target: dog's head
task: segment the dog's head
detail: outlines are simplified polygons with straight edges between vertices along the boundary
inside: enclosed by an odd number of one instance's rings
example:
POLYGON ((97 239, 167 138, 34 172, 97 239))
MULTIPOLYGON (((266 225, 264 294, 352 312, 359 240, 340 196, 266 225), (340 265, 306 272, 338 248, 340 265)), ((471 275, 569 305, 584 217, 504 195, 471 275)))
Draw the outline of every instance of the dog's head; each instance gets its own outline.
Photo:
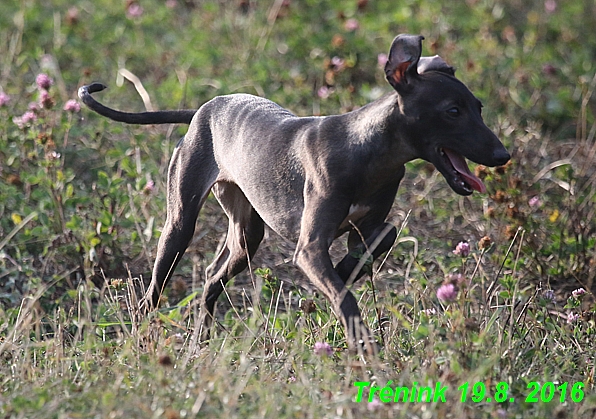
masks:
POLYGON ((510 159, 510 155, 497 137, 483 122, 481 111, 482 105, 463 83, 454 77, 455 70, 439 57, 421 57, 423 36, 399 35, 393 41, 385 68, 387 80, 398 93, 399 111, 406 122, 405 130, 419 157, 432 163, 443 175, 452 189, 460 195, 469 195, 474 191, 485 192, 486 188, 480 179, 470 172, 465 159, 491 167, 503 165, 510 159))

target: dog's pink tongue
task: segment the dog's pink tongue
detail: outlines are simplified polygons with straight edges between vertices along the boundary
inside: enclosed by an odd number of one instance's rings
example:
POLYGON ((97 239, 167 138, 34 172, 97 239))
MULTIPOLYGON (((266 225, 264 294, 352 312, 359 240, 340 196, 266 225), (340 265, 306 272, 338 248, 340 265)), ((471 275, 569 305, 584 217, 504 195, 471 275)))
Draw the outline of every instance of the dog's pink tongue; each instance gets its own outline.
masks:
POLYGON ((444 148, 443 150, 447 156, 453 166, 463 179, 467 183, 475 190, 481 193, 486 193, 486 188, 482 181, 477 177, 471 173, 468 167, 464 157, 457 153, 451 150, 444 148))

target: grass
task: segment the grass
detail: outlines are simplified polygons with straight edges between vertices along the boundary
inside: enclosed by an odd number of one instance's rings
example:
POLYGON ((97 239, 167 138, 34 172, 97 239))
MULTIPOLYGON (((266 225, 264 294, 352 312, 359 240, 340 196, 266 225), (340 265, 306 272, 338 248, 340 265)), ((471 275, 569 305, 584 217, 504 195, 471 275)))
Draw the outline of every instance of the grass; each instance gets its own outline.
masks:
MULTIPOLYGON (((510 418, 523 417, 592 418, 596 415, 595 366, 595 146, 594 6, 589 2, 497 1, 440 2, 407 0, 399 3, 381 1, 163 2, 144 0, 140 3, 107 1, 6 1, 0 19, 0 91, 11 98, 0 106, 0 418, 153 417, 399 417, 510 418), (165 175, 171 150, 184 128, 122 126, 86 111, 63 110, 80 85, 97 79, 111 86, 100 99, 119 109, 140 110, 145 105, 128 79, 138 77, 154 108, 197 107, 216 95, 242 91, 265 96, 302 115, 347 112, 389 91, 377 59, 398 32, 423 33, 426 55, 438 53, 458 69, 458 75, 484 103, 484 117, 513 154, 512 164, 499 169, 474 168, 487 185, 487 196, 457 197, 425 162, 410 163, 389 220, 401 227, 400 237, 386 259, 375 265, 370 277, 354 287, 366 320, 384 344, 377 359, 347 353, 341 327, 325 301, 290 263, 293 249, 270 232, 251 265, 251 270, 232 281, 218 305, 218 321, 210 345, 198 348, 193 339, 196 297, 201 293, 205 266, 212 260, 228 223, 212 198, 199 218, 196 237, 166 292, 166 306, 148 318, 139 315, 138 299, 148 278, 165 211, 165 175), (445 401, 382 402, 396 387, 435 387, 446 386, 445 401), (449 302, 437 299, 438 288, 452 283, 457 293, 449 302), (35 83, 40 72, 54 80, 45 94, 35 83), (38 103, 34 121, 22 122, 30 102, 38 103), (461 240, 472 247, 467 257, 452 253, 461 240), (369 382, 359 403, 357 382, 369 382), (370 388, 381 387, 369 402, 370 388), (468 382, 465 403, 461 391, 468 382)), ((332 246, 333 257, 341 255, 343 244, 332 246)))

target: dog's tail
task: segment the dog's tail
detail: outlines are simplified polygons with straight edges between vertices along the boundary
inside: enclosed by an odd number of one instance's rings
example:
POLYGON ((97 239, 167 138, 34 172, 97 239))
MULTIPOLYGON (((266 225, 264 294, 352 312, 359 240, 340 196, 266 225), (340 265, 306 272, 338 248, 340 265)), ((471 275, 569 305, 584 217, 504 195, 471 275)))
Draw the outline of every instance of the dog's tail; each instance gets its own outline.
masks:
POLYGON ((131 113, 119 111, 109 108, 98 102, 90 94, 101 91, 108 87, 101 83, 93 83, 88 85, 80 87, 77 94, 84 104, 94 111, 101 115, 116 121, 131 124, 189 124, 197 110, 174 110, 149 112, 131 113))

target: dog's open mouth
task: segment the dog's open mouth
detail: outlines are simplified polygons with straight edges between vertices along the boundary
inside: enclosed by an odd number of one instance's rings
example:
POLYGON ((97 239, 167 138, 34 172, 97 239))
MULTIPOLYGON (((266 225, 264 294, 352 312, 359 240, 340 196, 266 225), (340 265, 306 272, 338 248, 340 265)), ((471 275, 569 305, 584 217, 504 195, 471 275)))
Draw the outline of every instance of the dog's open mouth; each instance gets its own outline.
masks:
POLYGON ((463 195, 469 195, 475 190, 481 193, 486 193, 486 188, 483 182, 470 171, 464 157, 454 151, 447 148, 440 148, 439 151, 441 157, 446 167, 444 167, 448 173, 442 173, 454 191, 463 195))

